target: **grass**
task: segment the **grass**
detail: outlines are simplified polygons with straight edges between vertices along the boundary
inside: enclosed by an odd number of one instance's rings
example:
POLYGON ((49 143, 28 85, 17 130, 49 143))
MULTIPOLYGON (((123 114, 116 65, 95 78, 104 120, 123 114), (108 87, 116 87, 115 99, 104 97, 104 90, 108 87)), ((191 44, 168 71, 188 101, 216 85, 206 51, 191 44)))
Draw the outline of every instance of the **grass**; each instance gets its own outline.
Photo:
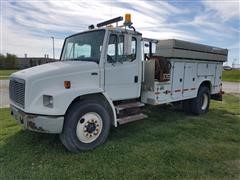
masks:
POLYGON ((0 179, 63 179, 67 178, 76 179, 182 179, 240 179, 240 96, 225 95, 223 102, 212 101, 211 108, 209 113, 198 117, 194 116, 187 116, 183 112, 175 110, 171 106, 153 107, 147 107, 145 110, 149 117, 147 119, 118 127, 112 129, 107 143, 100 147, 92 151, 78 154, 72 154, 67 151, 60 142, 57 135, 41 134, 22 130, 9 115, 9 109, 2 109, 0 119, 1 126, 0 137, 0 179))
POLYGON ((0 70, 0 79, 9 79, 9 76, 13 73, 19 70, 15 69, 12 69, 10 70, 0 70))
POLYGON ((223 81, 236 82, 240 82, 240 70, 231 70, 229 71, 223 71, 222 79, 223 81))

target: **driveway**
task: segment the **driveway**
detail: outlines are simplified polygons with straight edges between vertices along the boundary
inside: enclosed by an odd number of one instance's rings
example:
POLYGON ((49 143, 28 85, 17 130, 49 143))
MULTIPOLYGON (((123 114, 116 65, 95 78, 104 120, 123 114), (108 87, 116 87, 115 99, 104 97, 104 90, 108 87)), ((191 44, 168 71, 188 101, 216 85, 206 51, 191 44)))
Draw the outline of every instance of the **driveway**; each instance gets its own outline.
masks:
MULTIPOLYGON (((8 90, 9 80, 0 80, 0 108, 7 107, 9 107, 9 97, 8 90)), ((240 93, 240 83, 224 82, 223 83, 223 91, 225 91, 227 93, 240 93)))
POLYGON ((227 93, 240 93, 240 83, 230 82, 223 82, 222 84, 223 88, 223 92, 224 91, 227 93))

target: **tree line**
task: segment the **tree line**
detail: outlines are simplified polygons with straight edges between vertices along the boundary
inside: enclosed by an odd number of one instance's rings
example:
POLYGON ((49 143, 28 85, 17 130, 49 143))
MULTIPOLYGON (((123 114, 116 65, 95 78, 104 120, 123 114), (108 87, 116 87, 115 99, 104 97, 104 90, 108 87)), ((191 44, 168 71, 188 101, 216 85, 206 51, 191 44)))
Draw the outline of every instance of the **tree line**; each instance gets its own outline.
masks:
POLYGON ((7 53, 6 55, 2 54, 0 54, 0 69, 16 69, 18 66, 17 60, 17 56, 13 54, 7 53))

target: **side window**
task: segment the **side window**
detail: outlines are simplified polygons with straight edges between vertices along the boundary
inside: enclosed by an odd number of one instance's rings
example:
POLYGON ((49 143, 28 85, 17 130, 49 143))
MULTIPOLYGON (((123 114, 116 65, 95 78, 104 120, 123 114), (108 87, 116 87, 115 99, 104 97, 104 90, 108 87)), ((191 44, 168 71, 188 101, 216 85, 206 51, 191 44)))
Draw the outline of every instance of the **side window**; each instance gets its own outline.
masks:
POLYGON ((107 62, 112 63, 119 61, 118 62, 130 61, 130 62, 135 60, 136 59, 137 43, 137 39, 134 37, 132 37, 132 40, 130 45, 131 47, 131 54, 125 55, 124 52, 124 35, 121 35, 111 34, 109 40, 107 54, 107 62))
POLYGON ((153 42, 145 41, 143 42, 144 44, 143 43, 144 47, 144 60, 149 60, 150 57, 155 53, 156 53, 156 48, 157 42, 153 42), (150 51, 151 48, 151 53, 150 51))
POLYGON ((127 55, 126 57, 126 61, 130 61, 131 62, 135 60, 136 58, 137 44, 137 39, 134 37, 132 37, 131 46, 131 54, 127 55))
POLYGON ((124 36, 122 35, 120 35, 118 41, 118 56, 122 56, 124 52, 124 36))
POLYGON ((107 61, 110 63, 112 63, 116 62, 117 46, 116 47, 117 43, 117 35, 111 34, 109 40, 107 54, 107 61))
POLYGON ((136 59, 137 47, 137 39, 134 37, 132 37, 132 41, 131 54, 131 59, 130 60, 132 61, 136 59))
POLYGON ((118 48, 117 52, 118 50, 117 55, 117 61, 122 62, 125 60, 124 51, 124 36, 123 35, 119 35, 118 38, 118 48))

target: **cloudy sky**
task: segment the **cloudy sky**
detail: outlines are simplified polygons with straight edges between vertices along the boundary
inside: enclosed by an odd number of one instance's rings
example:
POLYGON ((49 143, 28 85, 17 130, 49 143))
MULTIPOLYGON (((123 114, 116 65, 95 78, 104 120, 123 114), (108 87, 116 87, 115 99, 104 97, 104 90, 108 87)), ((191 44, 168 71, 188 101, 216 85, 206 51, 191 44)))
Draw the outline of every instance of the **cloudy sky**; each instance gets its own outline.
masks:
POLYGON ((201 1, 181 0, 161 1, 153 0, 149 1, 129 0, 96 1, 92 0, 85 1, 77 0, 72 1, 62 0, 19 0, 12 1, 0 0, 1 4, 1 34, 0 38, 1 44, 1 53, 13 53, 22 58, 26 52, 30 56, 38 57, 48 53, 52 58, 52 43, 51 36, 55 37, 56 56, 59 57, 64 38, 74 33, 86 30, 88 25, 93 24, 128 13, 132 14, 133 24, 138 31, 142 32, 144 37, 163 39, 175 38, 185 40, 221 47, 229 49, 229 65, 236 59, 236 63, 240 63, 240 17, 240 4, 239 0, 221 0, 201 1))

